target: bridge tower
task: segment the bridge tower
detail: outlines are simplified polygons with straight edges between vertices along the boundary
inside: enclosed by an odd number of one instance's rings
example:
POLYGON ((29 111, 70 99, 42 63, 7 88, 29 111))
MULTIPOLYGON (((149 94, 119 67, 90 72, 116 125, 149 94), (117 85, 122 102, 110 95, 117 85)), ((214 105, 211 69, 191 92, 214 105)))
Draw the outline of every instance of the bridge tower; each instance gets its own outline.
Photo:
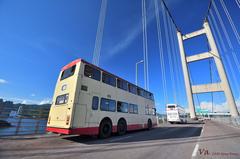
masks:
POLYGON ((223 64, 222 60, 220 56, 212 33, 208 23, 206 20, 203 25, 203 28, 194 32, 183 35, 179 32, 177 32, 178 40, 180 51, 181 60, 183 71, 186 90, 189 108, 191 118, 196 118, 196 116, 193 98, 193 94, 205 93, 210 92, 224 92, 226 97, 227 103, 232 117, 236 117, 239 116, 239 115, 229 83, 223 64), (189 75, 190 73, 188 69, 188 63, 195 62, 200 60, 209 59, 207 58, 212 58, 214 59, 221 82, 209 84, 197 85, 192 85, 190 81, 189 75), (206 34, 210 48, 211 49, 207 52, 202 53, 195 55, 190 56, 186 56, 184 48, 183 41, 189 39, 202 35, 202 34, 206 34))

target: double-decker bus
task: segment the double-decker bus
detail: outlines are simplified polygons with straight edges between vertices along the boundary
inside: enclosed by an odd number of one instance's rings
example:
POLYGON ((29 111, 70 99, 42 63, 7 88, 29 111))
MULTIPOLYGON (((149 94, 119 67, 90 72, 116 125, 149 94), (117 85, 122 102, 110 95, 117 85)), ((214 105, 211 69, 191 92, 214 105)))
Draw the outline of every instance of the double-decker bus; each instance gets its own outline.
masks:
POLYGON ((176 104, 167 104, 167 111, 166 109, 167 115, 167 121, 172 124, 175 123, 186 123, 187 121, 187 114, 185 113, 185 109, 180 106, 176 104))
POLYGON ((113 133, 117 133, 121 135, 125 134, 127 131, 141 129, 150 129, 157 125, 156 111, 153 94, 129 82, 81 59, 77 59, 62 68, 58 78, 48 119, 47 126, 47 131, 62 134, 96 135, 98 135, 102 138, 109 137, 113 133))

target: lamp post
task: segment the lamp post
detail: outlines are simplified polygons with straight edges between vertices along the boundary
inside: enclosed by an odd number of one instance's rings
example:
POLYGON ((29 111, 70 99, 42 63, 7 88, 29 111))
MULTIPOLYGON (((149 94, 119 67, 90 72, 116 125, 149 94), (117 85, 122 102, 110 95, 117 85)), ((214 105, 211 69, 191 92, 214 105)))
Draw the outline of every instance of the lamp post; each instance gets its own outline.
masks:
POLYGON ((138 64, 143 63, 145 61, 143 60, 142 60, 136 63, 136 74, 135 81, 135 85, 138 85, 138 64))

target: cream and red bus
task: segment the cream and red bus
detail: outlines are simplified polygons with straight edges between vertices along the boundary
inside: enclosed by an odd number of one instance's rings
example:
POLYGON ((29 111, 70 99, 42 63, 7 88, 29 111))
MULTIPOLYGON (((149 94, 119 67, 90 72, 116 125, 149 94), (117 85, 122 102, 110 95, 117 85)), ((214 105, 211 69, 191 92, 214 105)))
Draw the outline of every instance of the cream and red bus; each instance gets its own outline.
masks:
POLYGON ((140 129, 150 129, 157 125, 156 111, 153 94, 135 85, 104 70, 81 59, 77 59, 62 68, 58 78, 48 119, 47 126, 47 131, 55 133, 64 134, 94 135, 98 135, 102 138, 108 137, 113 133, 117 133, 120 135, 124 134, 128 131, 140 129))

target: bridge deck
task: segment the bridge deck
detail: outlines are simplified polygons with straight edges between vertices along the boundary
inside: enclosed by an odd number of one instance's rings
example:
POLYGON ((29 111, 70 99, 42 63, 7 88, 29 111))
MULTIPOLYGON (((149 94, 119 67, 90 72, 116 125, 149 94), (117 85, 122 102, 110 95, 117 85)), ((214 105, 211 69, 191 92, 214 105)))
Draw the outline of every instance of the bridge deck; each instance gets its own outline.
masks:
POLYGON ((177 124, 172 125, 168 124, 162 125, 159 127, 149 131, 142 131, 130 132, 123 136, 114 136, 110 138, 102 140, 92 137, 60 136, 29 136, 26 138, 19 138, 15 137, 0 139, 0 158, 55 158, 53 159, 65 158, 106 159, 118 158, 125 159, 143 159, 147 158, 150 159, 163 158, 167 159, 178 158, 191 158, 196 150, 196 158, 225 158, 223 157, 230 158, 229 156, 211 155, 215 152, 232 153, 231 158, 240 158, 239 154, 240 140, 240 133, 239 129, 230 127, 211 121, 207 121, 206 124, 199 123, 177 124))

